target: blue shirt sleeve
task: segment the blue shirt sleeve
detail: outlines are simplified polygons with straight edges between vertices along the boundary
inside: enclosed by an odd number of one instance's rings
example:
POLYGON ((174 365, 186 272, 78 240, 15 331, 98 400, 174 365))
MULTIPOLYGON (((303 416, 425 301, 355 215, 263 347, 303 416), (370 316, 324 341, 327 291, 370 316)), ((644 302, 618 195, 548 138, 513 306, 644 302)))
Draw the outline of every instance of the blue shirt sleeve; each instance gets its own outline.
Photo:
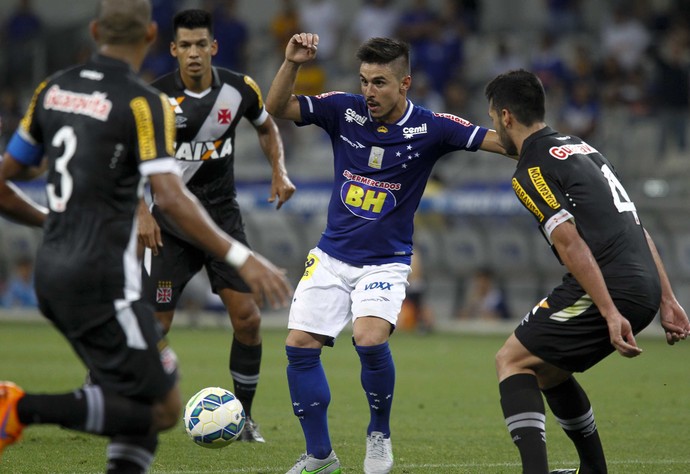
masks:
POLYGON ((44 149, 42 145, 31 142, 22 136, 18 129, 13 135, 9 143, 8 143, 6 151, 17 161, 27 166, 36 166, 40 165, 44 153, 44 149))

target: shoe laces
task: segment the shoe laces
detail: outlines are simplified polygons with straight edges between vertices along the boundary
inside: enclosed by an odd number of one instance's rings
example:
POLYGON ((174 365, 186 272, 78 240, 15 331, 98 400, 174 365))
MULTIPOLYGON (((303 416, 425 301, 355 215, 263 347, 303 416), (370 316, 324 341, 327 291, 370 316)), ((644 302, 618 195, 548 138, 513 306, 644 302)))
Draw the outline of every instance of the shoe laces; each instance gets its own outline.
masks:
POLYGON ((308 453, 303 453, 297 460, 293 466, 288 472, 288 474, 296 473, 299 474, 301 470, 302 464, 306 465, 306 461, 308 457, 308 453))
POLYGON ((370 439, 369 448, 369 457, 385 459, 386 457, 386 446, 384 437, 380 434, 373 434, 368 438, 370 439))

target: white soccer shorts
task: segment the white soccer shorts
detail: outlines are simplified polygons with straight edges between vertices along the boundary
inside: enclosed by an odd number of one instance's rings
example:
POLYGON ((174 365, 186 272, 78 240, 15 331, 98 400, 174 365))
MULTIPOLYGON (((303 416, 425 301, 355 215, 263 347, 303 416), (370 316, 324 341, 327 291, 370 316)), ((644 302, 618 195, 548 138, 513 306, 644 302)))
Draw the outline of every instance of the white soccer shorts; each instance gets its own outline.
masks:
POLYGON ((314 248, 309 252, 304 274, 295 291, 289 314, 288 328, 304 331, 336 338, 349 322, 364 316, 374 316, 384 319, 395 326, 405 297, 405 291, 408 284, 407 277, 410 272, 410 266, 402 263, 392 263, 359 267, 348 264, 330 256, 318 248, 314 248))

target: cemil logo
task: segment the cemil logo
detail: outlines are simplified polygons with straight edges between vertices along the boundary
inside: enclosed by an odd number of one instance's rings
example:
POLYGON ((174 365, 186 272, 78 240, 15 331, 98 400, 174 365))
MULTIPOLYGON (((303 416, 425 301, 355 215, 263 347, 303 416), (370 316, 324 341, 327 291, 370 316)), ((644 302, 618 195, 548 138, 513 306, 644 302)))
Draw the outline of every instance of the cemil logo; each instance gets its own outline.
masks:
POLYGON ((409 139, 416 135, 425 134, 428 132, 427 125, 428 124, 424 123, 420 126, 414 127, 406 127, 402 130, 404 138, 409 139))
POLYGON ((361 126, 362 126, 368 121, 367 117, 357 114, 353 109, 349 108, 345 111, 345 114, 344 116, 346 121, 349 122, 354 122, 361 126))

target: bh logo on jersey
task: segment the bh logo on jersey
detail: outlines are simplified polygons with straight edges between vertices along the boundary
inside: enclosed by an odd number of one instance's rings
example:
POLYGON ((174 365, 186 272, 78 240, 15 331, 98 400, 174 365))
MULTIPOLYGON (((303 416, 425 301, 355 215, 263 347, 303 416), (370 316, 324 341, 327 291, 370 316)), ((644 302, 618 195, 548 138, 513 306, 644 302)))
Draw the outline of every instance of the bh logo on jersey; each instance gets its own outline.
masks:
POLYGON ((349 180, 344 182, 341 188, 341 200, 351 213, 359 217, 370 220, 376 220, 383 213, 395 207, 396 203, 396 197, 390 190, 400 189, 400 185, 396 183, 391 183, 378 181, 351 173, 347 171, 343 174, 349 180))

